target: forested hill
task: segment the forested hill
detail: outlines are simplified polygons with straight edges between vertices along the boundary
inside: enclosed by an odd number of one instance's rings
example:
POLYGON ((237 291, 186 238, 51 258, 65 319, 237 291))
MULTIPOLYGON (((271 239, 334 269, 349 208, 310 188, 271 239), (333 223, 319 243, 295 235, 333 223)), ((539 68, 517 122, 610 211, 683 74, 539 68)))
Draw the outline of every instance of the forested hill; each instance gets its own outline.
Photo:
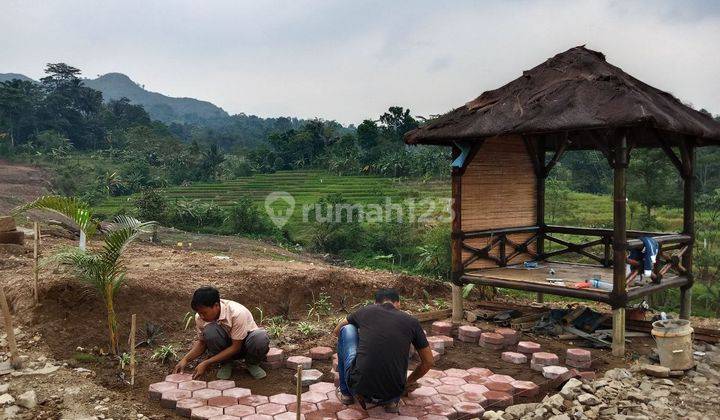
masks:
POLYGON ((12 80, 17 79, 25 81, 34 81, 34 80, 24 75, 16 73, 0 73, 0 82, 3 82, 12 80))

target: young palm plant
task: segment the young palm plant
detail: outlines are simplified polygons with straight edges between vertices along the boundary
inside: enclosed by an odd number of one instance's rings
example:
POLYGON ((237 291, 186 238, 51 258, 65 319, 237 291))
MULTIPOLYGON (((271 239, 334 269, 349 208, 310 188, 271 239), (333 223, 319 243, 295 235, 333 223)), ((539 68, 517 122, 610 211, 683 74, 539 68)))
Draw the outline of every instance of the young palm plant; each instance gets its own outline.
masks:
POLYGON ((101 295, 106 305, 107 313, 107 321, 110 343, 110 350, 114 355, 118 355, 118 335, 114 301, 115 296, 125 279, 125 267, 122 260, 123 253, 130 243, 136 239, 141 233, 147 233, 157 222, 141 222, 129 216, 118 216, 110 229, 105 236, 104 246, 99 251, 88 251, 80 249, 68 249, 56 254, 54 258, 63 263, 70 265, 80 279, 94 286, 101 295))
POLYGON ((15 214, 34 209, 39 209, 51 211, 66 216, 76 223, 80 231, 80 242, 79 247, 84 250, 86 247, 86 240, 92 237, 96 231, 97 222, 91 215, 90 208, 88 204, 76 198, 53 195, 40 196, 41 197, 14 210, 15 214))

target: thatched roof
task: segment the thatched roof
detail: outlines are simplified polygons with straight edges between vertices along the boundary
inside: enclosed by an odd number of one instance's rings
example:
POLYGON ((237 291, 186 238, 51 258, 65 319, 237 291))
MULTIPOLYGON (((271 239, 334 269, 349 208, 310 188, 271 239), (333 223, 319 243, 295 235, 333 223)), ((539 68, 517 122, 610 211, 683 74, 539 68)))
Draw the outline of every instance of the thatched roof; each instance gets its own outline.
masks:
POLYGON ((450 144, 455 140, 476 139, 507 134, 533 134, 574 132, 608 128, 635 127, 651 127, 665 133, 673 133, 695 137, 705 143, 720 144, 720 123, 710 117, 683 104, 672 95, 641 82, 606 61, 602 53, 579 46, 557 55, 530 70, 523 72, 522 76, 500 88, 485 92, 477 98, 423 126, 406 134, 405 141, 411 144, 450 144))

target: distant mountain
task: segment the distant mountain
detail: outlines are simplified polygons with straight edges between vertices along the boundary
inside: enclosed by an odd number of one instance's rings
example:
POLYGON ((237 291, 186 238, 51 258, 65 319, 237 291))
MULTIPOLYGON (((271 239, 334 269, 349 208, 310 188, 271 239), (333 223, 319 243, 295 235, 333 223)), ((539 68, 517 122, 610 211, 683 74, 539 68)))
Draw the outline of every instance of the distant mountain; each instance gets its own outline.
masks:
POLYGON ((109 73, 94 79, 84 79, 85 86, 101 91, 105 101, 126 97, 133 103, 142 105, 152 118, 167 123, 198 123, 203 124, 211 120, 225 118, 229 116, 223 109, 209 102, 190 98, 177 98, 146 90, 122 73, 109 73))
POLYGON ((24 75, 15 73, 0 73, 0 82, 2 82, 9 81, 14 79, 18 79, 26 81, 34 81, 34 80, 24 75))

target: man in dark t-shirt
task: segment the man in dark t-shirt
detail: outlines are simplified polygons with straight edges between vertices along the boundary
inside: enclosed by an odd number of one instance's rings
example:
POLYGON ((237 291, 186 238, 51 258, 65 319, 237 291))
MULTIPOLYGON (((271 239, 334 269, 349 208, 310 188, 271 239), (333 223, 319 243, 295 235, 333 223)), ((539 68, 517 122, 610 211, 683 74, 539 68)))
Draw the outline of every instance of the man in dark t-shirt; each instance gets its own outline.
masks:
POLYGON ((422 377, 433 365, 433 357, 425 334, 418 320, 399 309, 399 295, 393 289, 381 289, 376 294, 375 304, 364 307, 351 314, 336 327, 335 333, 338 337, 338 371, 340 378, 338 392, 339 399, 344 403, 350 405, 356 398, 363 407, 366 402, 385 406, 387 411, 396 413, 400 397, 422 377), (421 363, 408 378, 407 373, 410 344, 415 347, 420 357, 421 363))

